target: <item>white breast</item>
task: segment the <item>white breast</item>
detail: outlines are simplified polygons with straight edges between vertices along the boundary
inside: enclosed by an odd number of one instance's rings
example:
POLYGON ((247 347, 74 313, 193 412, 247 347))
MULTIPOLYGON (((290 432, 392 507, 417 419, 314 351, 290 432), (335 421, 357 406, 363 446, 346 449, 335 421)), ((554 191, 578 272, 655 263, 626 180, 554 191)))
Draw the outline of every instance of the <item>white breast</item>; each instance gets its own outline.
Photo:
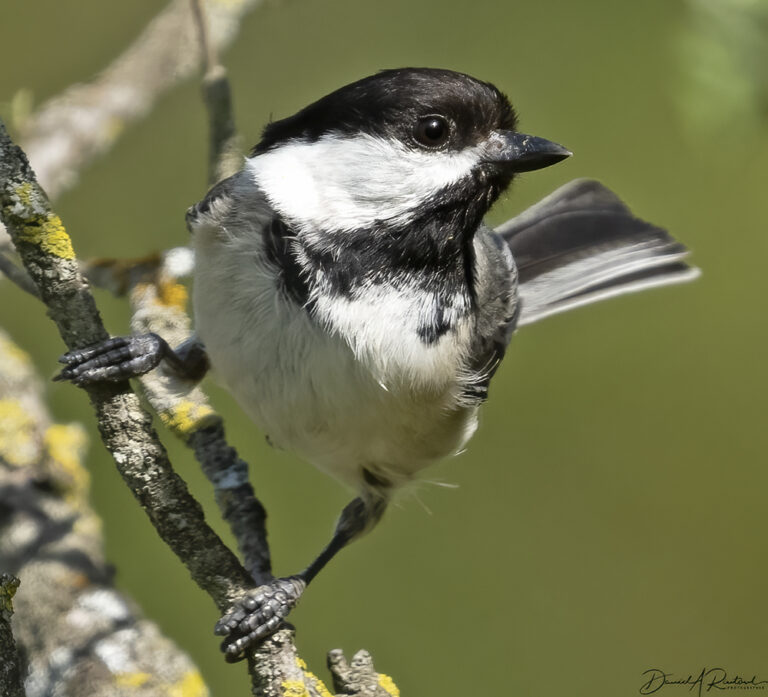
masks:
POLYGON ((316 320, 277 290, 275 271, 262 255, 261 236, 251 231, 201 229, 194 233, 197 259, 194 298, 196 330, 206 347, 215 371, 241 405, 276 446, 294 451, 320 468, 356 489, 361 489, 363 466, 396 485, 409 480, 420 468, 461 449, 476 427, 476 408, 456 406, 462 378, 460 366, 470 335, 470 326, 461 324, 450 342, 447 336, 428 346, 417 337, 419 314, 428 311, 427 298, 382 287, 362 300, 317 299, 316 320))

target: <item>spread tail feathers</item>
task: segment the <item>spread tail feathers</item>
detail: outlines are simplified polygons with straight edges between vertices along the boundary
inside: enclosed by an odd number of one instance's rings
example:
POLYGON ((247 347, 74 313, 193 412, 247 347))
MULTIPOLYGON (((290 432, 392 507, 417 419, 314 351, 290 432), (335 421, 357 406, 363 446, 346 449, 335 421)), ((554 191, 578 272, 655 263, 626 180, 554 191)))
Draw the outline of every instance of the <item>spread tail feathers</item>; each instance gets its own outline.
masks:
POLYGON ((652 287, 689 281, 697 277, 701 272, 684 261, 689 251, 665 231, 635 217, 616 195, 595 180, 574 180, 495 230, 508 242, 518 268, 521 309, 518 326, 532 323, 548 316, 603 299, 652 287))

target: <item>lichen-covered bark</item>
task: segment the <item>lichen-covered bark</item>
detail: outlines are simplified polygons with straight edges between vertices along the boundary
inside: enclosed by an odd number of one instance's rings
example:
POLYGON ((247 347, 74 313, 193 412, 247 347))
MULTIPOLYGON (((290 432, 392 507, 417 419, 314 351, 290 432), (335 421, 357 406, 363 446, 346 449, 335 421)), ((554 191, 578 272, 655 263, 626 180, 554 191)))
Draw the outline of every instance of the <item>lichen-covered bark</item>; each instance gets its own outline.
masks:
POLYGON ((24 697, 25 693, 23 686, 21 661, 11 626, 11 619, 13 612, 13 598, 18 588, 19 580, 10 574, 2 573, 0 577, 0 694, 4 697, 24 697))
POLYGON ((347 695, 351 697, 400 697, 400 691, 388 675, 377 673, 374 667, 371 655, 365 650, 358 651, 348 663, 341 650, 334 650, 328 653, 328 667, 333 677, 334 688, 338 691, 339 695, 347 695))
MULTIPOLYGON (((225 440, 223 421, 211 406, 207 397, 200 387, 185 381, 162 364, 159 368, 142 377, 141 382, 148 400, 165 425, 191 448, 214 489, 216 500, 224 518, 228 522, 237 541, 246 568, 256 583, 266 583, 272 579, 270 556, 266 530, 266 511, 255 495, 248 477, 248 466, 225 440)), ((190 320, 185 311, 187 291, 173 276, 171 264, 161 260, 153 269, 145 267, 129 274, 130 299, 133 312, 131 326, 134 333, 156 332, 173 346, 178 346, 190 338, 190 320)))
MULTIPOLYGON (((16 668, 25 676, 27 697, 58 695, 62 697, 166 697, 175 691, 188 697, 207 697, 208 691, 193 663, 125 598, 112 587, 111 571, 104 558, 100 521, 88 504, 89 476, 84 467, 85 431, 79 426, 52 423, 42 398, 43 387, 26 355, 0 329, 0 499, 0 568, 24 580, 14 598, 13 629, 23 651, 24 665, 16 668)), ((0 637, 0 695, 22 695, 11 690, 12 656, 0 637)), ((0 588, 0 635, 10 610, 9 591, 0 588)))

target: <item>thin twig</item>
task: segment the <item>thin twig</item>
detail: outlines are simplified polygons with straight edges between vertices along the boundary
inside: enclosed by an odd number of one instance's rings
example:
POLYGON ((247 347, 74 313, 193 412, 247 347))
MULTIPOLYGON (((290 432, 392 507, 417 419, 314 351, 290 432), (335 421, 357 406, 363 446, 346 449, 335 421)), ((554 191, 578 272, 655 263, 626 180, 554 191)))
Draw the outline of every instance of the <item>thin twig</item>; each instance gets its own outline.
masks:
MULTIPOLYGON (((147 26, 131 45, 115 60, 90 82, 73 86, 44 104, 23 124, 21 142, 38 175, 38 180, 52 198, 74 185, 81 170, 95 158, 109 150, 128 125, 145 116, 159 98, 172 87, 195 74, 201 64, 199 23, 196 27, 188 0, 172 0, 147 26)), ((264 0, 203 0, 202 5, 206 15, 207 43, 213 51, 219 51, 231 43, 239 30, 242 17, 261 4, 264 0)))
POLYGON ((241 153, 240 140, 236 131, 233 112, 232 93, 226 69, 219 61, 217 50, 210 38, 209 22, 202 0, 190 0, 200 43, 200 52, 204 59, 204 73, 202 83, 203 98, 209 118, 209 144, 208 185, 212 185, 236 172, 241 166, 241 153))
POLYGON ((209 153, 208 184, 212 185, 238 171, 242 165, 242 153, 241 140, 235 129, 231 89, 226 70, 223 66, 217 65, 204 76, 203 83, 203 97, 208 110, 209 122, 209 153))
MULTIPOLYGON (((204 472, 213 485, 215 496, 223 517, 229 524, 242 554, 245 566, 257 585, 267 583, 273 579, 266 529, 266 510, 257 499, 248 478, 248 466, 225 440, 223 420, 212 408, 206 396, 198 386, 188 383, 162 367, 143 377, 142 383, 149 402, 167 426, 192 449, 204 472)), ((190 320, 184 310, 186 303, 186 289, 176 281, 178 277, 188 275, 193 264, 192 253, 188 248, 175 248, 161 254, 152 254, 144 258, 124 261, 100 259, 83 264, 81 270, 92 285, 109 290, 118 296, 130 295, 133 312, 132 328, 135 333, 157 332, 173 345, 180 345, 190 338, 190 320)), ((7 261, 20 285, 37 297, 37 289, 26 271, 7 261)), ((0 255, 0 262, 6 258, 0 255)))
MULTIPOLYGON (((266 510, 256 498, 248 477, 248 466, 226 441, 222 419, 212 408, 207 397, 200 387, 182 379, 162 364, 159 368, 142 377, 141 382, 148 400, 165 425, 192 449, 204 472, 213 485, 216 500, 224 518, 228 522, 237 542, 247 568, 257 585, 272 581, 270 556, 266 530, 266 510)), ((172 345, 181 345, 190 339, 191 322, 185 311, 187 294, 184 286, 178 283, 172 271, 173 266, 166 255, 160 257, 154 269, 144 268, 141 272, 131 274, 129 282, 131 304, 133 313, 131 327, 134 333, 156 332, 172 345)))
MULTIPOLYGON (((242 17, 261 4, 264 0, 239 0, 224 2, 212 0, 193 0, 199 13, 195 20, 195 7, 190 8, 189 0, 173 0, 154 19, 126 50, 89 83, 75 84, 42 105, 20 125, 22 145, 36 171, 38 180, 52 200, 75 184, 82 169, 109 150, 126 130, 126 126, 146 116, 160 97, 177 84, 193 75, 200 65, 201 55, 197 50, 201 44, 205 47, 206 73, 218 63, 218 52, 230 44, 238 32, 242 17)), ((209 166, 211 184, 234 172, 239 164, 239 142, 223 117, 219 118, 212 133, 212 150, 228 153, 226 161, 209 166)), ((204 87, 206 101, 214 105, 228 101, 231 114, 231 96, 221 84, 220 76, 215 69, 210 76, 210 87, 204 87)), ((217 108, 216 113, 226 114, 226 108, 217 108)))
POLYGON ((198 38, 201 49, 201 55, 203 59, 203 71, 206 76, 211 69, 219 63, 216 48, 210 40, 208 25, 202 0, 190 0, 192 10, 198 35, 198 38))
POLYGON ((0 271, 6 278, 12 282, 23 291, 36 297, 39 297, 37 288, 27 273, 6 256, 4 252, 0 251, 0 271))

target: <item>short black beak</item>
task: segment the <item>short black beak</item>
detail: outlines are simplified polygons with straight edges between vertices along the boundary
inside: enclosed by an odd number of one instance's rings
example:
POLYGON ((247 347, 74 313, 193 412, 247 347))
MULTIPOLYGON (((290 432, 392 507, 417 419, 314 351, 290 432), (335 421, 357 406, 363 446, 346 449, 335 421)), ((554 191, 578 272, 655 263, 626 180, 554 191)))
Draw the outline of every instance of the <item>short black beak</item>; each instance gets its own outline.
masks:
POLYGON ((488 142, 487 155, 488 161, 502 165, 504 169, 515 173, 536 170, 555 164, 571 156, 571 152, 562 146, 546 139, 512 131, 495 131, 488 142))

